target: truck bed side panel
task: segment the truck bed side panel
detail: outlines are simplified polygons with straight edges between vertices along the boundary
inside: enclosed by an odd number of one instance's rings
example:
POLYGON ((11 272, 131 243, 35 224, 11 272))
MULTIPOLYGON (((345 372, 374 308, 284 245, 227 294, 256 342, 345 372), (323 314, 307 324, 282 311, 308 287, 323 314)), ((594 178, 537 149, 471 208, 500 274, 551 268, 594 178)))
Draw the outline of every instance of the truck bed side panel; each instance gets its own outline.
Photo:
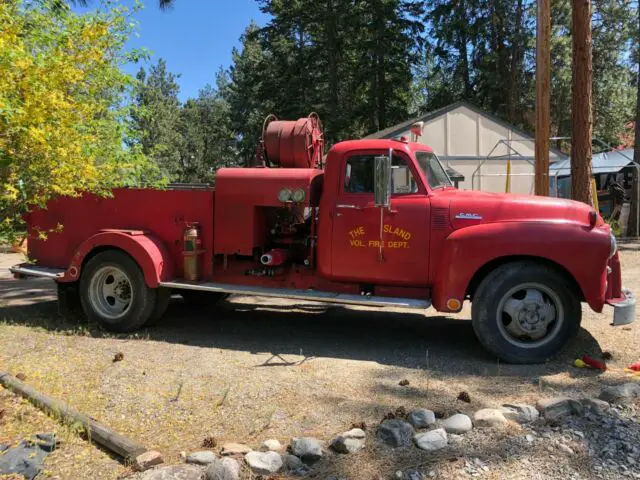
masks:
POLYGON ((212 270, 214 191, 210 189, 178 189, 164 190, 142 189, 115 189, 110 199, 87 194, 77 198, 61 197, 50 202, 46 210, 35 210, 27 215, 29 257, 44 267, 67 268, 74 254, 82 242, 104 229, 144 230, 153 234, 163 242, 169 252, 174 263, 174 270, 179 278, 183 276, 182 237, 187 224, 197 222, 200 228, 202 248, 206 249, 201 266, 204 278, 211 278, 212 270), (49 237, 45 240, 38 238, 41 230, 49 237), (60 232, 53 231, 58 224, 63 225, 60 232))

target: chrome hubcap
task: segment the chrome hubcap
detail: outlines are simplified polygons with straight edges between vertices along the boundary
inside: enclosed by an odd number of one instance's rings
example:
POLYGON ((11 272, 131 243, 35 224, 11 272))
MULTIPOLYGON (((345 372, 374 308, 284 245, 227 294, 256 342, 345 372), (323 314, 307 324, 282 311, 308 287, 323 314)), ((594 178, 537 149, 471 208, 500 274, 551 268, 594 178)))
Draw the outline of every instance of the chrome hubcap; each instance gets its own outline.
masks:
POLYGON ((125 315, 130 307, 133 297, 133 291, 131 281, 123 271, 116 267, 110 266, 100 268, 91 279, 89 290, 90 290, 89 298, 93 309, 101 315, 107 318, 116 319, 125 315))
POLYGON ((557 294, 544 285, 532 283, 517 286, 508 291, 500 301, 497 312, 497 320, 500 331, 509 342, 518 346, 528 348, 538 347, 552 339, 559 329, 563 321, 564 314, 560 300, 557 294))

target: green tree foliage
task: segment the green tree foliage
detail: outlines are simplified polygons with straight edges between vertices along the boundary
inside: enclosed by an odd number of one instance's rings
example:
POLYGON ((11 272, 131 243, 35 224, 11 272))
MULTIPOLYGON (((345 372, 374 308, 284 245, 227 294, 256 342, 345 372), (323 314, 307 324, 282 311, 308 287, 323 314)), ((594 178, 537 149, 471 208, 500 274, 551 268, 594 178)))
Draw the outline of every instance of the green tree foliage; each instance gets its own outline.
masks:
POLYGON ((217 84, 215 88, 208 85, 203 88, 196 99, 189 99, 183 105, 179 99, 178 76, 168 71, 164 60, 161 59, 147 71, 141 68, 137 76, 137 84, 130 116, 130 126, 135 135, 130 141, 130 145, 139 147, 144 154, 155 161, 165 176, 172 182, 214 182, 215 169, 225 166, 235 164, 236 152, 235 148, 236 137, 231 128, 231 113, 229 103, 226 98, 229 86, 226 72, 220 71, 217 77, 217 84))
MULTIPOLYGON (((431 110, 461 99, 467 100, 525 129, 533 130, 535 102, 535 2, 531 0, 492 0, 481 2, 477 0, 462 1, 436 0, 429 3, 425 20, 429 27, 428 46, 416 79, 421 110, 431 110)), ((615 146, 624 126, 633 116, 634 93, 632 89, 632 59, 630 52, 633 43, 636 14, 631 0, 595 0, 593 8, 593 88, 594 136, 615 146)), ((552 133, 556 136, 571 136, 571 0, 552 1, 552 133)))
POLYGON ((56 11, 50 2, 34 2, 0 1, 0 220, 0 233, 9 235, 21 226, 21 215, 34 206, 43 206, 51 198, 58 195, 77 195, 84 191, 106 193, 111 186, 136 185, 160 180, 157 170, 136 148, 123 149, 123 140, 129 133, 123 120, 125 114, 124 105, 132 79, 121 71, 120 66, 131 58, 125 53, 124 46, 132 28, 129 11, 123 7, 101 9, 91 14, 77 15, 66 10, 56 11))

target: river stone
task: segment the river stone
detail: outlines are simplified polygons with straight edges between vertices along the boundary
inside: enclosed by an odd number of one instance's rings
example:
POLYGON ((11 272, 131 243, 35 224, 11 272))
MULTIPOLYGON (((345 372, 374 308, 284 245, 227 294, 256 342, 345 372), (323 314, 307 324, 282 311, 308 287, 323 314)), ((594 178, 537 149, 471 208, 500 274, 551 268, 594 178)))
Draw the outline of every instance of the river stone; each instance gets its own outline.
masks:
POLYGON ((431 431, 416 434, 413 439, 417 447, 423 450, 430 451, 438 450, 444 448, 448 443, 447 432, 442 428, 431 430, 431 431))
POLYGON ((507 419, 515 421, 521 424, 530 423, 536 421, 539 417, 539 411, 533 406, 525 404, 504 404, 501 410, 503 414, 507 419))
POLYGON ((213 462, 217 458, 215 454, 211 451, 198 451, 190 454, 186 457, 186 463, 202 465, 207 465, 213 462))
POLYGON ((231 443, 226 443, 222 446, 221 455, 224 456, 239 455, 243 455, 252 451, 252 449, 246 445, 238 443, 230 442, 231 443))
POLYGON ((461 434, 470 431, 473 427, 472 421, 467 415, 463 414, 455 414, 442 421, 442 425, 447 433, 461 434))
POLYGON ((362 429, 354 428, 354 429, 344 432, 333 439, 331 445, 334 450, 340 453, 355 453, 364 448, 366 440, 366 434, 362 429))
MULTIPOLYGON (((184 464, 180 465, 176 465, 164 467, 146 471, 138 477, 138 480, 201 480, 203 471, 202 468, 195 465, 184 464)), ((238 480, 230 478, 225 480, 238 480)), ((214 480, 222 480, 224 479, 220 478, 214 480)))
POLYGON ((205 480, 239 480, 240 474, 240 464, 234 458, 223 458, 221 459, 216 459, 207 469, 205 475, 205 480))
POLYGON ((283 464, 281 456, 276 452, 255 452, 253 451, 246 454, 244 458, 246 462, 254 473, 260 475, 269 475, 277 472, 282 468, 283 464))
POLYGON ((574 403, 571 399, 564 397, 557 397, 555 398, 540 400, 537 403, 537 408, 542 416, 548 421, 554 422, 565 418, 573 414, 572 404, 574 403))
POLYGON ((507 420, 501 411, 497 409, 485 408, 475 412, 474 417, 473 424, 477 427, 494 427, 506 424, 507 420))
POLYGON ((287 454, 282 455, 283 465, 283 469, 286 471, 294 471, 304 467, 302 460, 295 455, 287 454))
POLYGON ((293 438, 290 447, 292 453, 303 460, 311 462, 319 460, 323 454, 322 448, 320 443, 317 439, 310 437, 301 437, 297 438, 293 438))
POLYGON ((582 405, 588 410, 595 414, 600 415, 610 409, 610 404, 603 400, 596 398, 585 398, 581 400, 582 405))
POLYGON ((282 446, 280 442, 276 439, 270 439, 263 441, 261 445, 261 450, 266 451, 278 451, 282 450, 282 446))
POLYGON ((425 409, 420 409, 412 411, 408 414, 407 419, 410 424, 415 428, 425 428, 435 424, 435 415, 433 411, 425 409))
POLYGON ((640 384, 630 383, 623 384, 604 388, 599 396, 599 399, 611 403, 618 403, 626 401, 628 399, 635 397, 640 396, 640 384))
POLYGON ((377 437, 385 444, 393 448, 411 446, 412 442, 412 437, 414 433, 413 427, 408 423, 404 421, 396 419, 383 421, 377 428, 377 437))

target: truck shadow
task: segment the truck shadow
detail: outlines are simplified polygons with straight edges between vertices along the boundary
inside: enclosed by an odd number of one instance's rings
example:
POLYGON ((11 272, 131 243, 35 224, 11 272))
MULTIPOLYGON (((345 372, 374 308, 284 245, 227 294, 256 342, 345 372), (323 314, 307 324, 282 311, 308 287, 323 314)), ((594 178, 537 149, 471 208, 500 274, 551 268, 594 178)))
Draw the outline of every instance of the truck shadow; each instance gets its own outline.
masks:
POLYGON ((137 338, 202 347, 244 351, 269 355, 268 360, 255 364, 255 368, 287 368, 318 357, 323 357, 377 362, 382 365, 394 366, 461 375, 537 376, 564 371, 577 352, 598 356, 601 350, 597 341, 587 330, 581 329, 578 337, 564 353, 544 365, 503 365, 484 350, 477 340, 469 320, 452 318, 431 311, 421 312, 346 307, 303 302, 299 304, 277 299, 252 299, 237 297, 209 309, 188 306, 179 296, 174 296, 167 312, 157 325, 133 335, 115 335, 94 325, 83 324, 82 312, 76 311, 63 318, 59 314, 52 281, 32 280, 21 282, 0 278, 0 321, 50 330, 65 334, 100 337, 137 338))

